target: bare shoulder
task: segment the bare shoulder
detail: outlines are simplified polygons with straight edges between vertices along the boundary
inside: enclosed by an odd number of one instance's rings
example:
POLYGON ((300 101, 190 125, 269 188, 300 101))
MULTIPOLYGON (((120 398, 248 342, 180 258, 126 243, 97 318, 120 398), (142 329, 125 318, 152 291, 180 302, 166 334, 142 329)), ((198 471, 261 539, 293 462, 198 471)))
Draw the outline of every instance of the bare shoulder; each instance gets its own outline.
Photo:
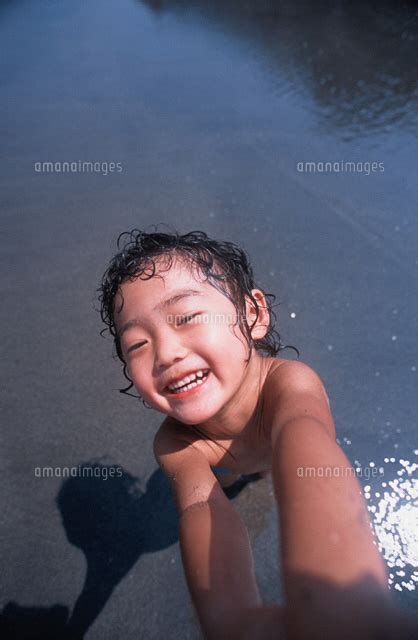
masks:
POLYGON ((177 467, 183 463, 183 460, 198 457, 201 452, 194 445, 194 439, 187 429, 185 425, 171 417, 167 416, 162 423, 155 436, 153 443, 154 455, 161 468, 169 478, 175 474, 177 467))
POLYGON ((280 359, 280 366, 271 367, 269 372, 268 379, 271 383, 271 388, 275 391, 279 390, 283 392, 290 391, 303 391, 317 394, 324 397, 330 407, 329 399, 324 385, 318 373, 311 367, 301 361, 280 359))
POLYGON ((310 366, 300 361, 288 360, 282 360, 281 365, 271 369, 265 385, 266 411, 270 429, 270 434, 275 438, 285 423, 300 418, 310 418, 324 425, 331 437, 335 439, 336 433, 328 396, 324 385, 318 373, 310 366))
POLYGON ((214 474, 206 457, 198 447, 194 445, 193 438, 189 435, 185 426, 168 416, 163 422, 155 436, 153 445, 155 458, 162 470, 169 479, 179 514, 183 513, 188 507, 198 503, 227 499, 214 474))
POLYGON ((167 416, 163 421, 155 435, 153 444, 154 446, 154 453, 156 456, 165 455, 175 448, 181 443, 186 447, 190 442, 185 430, 185 426, 170 416, 167 416))

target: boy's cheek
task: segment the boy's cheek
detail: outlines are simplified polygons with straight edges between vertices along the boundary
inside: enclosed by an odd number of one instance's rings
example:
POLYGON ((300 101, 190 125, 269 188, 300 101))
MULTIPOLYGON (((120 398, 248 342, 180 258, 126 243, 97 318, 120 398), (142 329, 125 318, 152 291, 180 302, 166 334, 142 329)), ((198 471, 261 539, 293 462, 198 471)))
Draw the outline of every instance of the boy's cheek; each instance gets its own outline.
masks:
POLYGON ((126 362, 126 371, 129 377, 132 381, 135 387, 138 388, 139 385, 140 387, 140 377, 138 376, 138 372, 136 367, 134 363, 130 362, 126 362))
POLYGON ((137 389, 138 386, 140 386, 140 381, 139 381, 137 372, 135 371, 135 367, 133 367, 129 365, 127 365, 127 372, 134 385, 137 389))
MULTIPOLYGON (((130 365, 132 366, 127 365, 127 373, 129 377, 132 381, 137 392, 141 394, 145 391, 147 386, 146 380, 150 380, 149 375, 145 380, 143 374, 139 373, 134 365, 130 365)), ((149 381, 148 384, 149 387, 149 381)))

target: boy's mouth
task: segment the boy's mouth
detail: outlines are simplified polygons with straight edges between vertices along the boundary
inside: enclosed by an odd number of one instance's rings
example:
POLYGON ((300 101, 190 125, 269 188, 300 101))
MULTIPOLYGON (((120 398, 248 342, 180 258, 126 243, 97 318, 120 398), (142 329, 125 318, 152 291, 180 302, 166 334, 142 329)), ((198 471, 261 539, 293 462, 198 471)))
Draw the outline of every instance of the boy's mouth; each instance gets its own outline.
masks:
POLYGON ((211 370, 203 370, 203 375, 199 376, 195 375, 193 380, 187 383, 179 385, 174 388, 170 388, 167 386, 165 390, 167 394, 173 395, 177 395, 177 396, 196 389, 200 386, 202 386, 208 377, 211 370))

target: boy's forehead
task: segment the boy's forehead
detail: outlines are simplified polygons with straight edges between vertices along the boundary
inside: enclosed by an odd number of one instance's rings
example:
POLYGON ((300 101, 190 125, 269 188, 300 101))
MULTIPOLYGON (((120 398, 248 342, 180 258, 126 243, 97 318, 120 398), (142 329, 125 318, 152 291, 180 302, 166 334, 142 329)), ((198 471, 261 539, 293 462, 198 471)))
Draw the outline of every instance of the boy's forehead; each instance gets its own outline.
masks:
POLYGON ((135 279, 132 283, 136 284, 135 288, 140 290, 143 295, 154 293, 163 295, 174 290, 189 287, 207 293, 214 289, 195 268, 193 270, 186 265, 177 260, 172 264, 171 268, 163 267, 157 263, 155 273, 150 279, 148 274, 152 273, 146 269, 146 274, 135 279))
MULTIPOLYGON (((191 268, 187 265, 178 260, 174 261, 169 269, 167 265, 161 266, 156 262, 155 274, 150 278, 148 274, 153 273, 147 269, 143 275, 138 277, 133 280, 128 280, 121 284, 121 290, 124 301, 123 307, 126 311, 126 303, 139 301, 143 304, 149 300, 153 305, 166 299, 175 297, 176 293, 182 293, 186 291, 193 291, 195 296, 199 294, 208 298, 215 298, 219 296, 224 297, 209 281, 205 280, 204 275, 195 268, 191 268)), ((119 315, 119 305, 117 299, 115 299, 115 309, 116 315, 119 315)), ((121 298, 119 292, 115 298, 121 298)))

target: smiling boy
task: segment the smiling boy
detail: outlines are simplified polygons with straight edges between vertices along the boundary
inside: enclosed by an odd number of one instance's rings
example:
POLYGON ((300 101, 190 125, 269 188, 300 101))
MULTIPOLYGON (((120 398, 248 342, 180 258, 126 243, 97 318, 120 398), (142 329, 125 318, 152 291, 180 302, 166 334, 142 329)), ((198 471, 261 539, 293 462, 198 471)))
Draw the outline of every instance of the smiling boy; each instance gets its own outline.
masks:
POLYGON ((320 377, 307 364, 276 357, 282 346, 274 340, 272 309, 263 291, 255 286, 251 267, 244 252, 231 243, 211 240, 202 231, 185 234, 146 233, 134 230, 107 270, 101 286, 102 317, 113 336, 127 378, 148 405, 166 416, 154 439, 154 455, 170 480, 180 519, 179 539, 186 579, 205 638, 220 640, 234 638, 287 638, 303 640, 321 638, 361 638, 407 638, 415 623, 397 613, 389 595, 386 568, 376 546, 360 484, 350 473, 329 477, 305 475, 305 469, 327 467, 352 470, 350 463, 338 445, 328 397, 320 377), (232 481, 242 474, 272 471, 275 496, 280 513, 281 555, 286 601, 283 607, 261 603, 247 530, 222 488, 213 468, 220 466, 230 472, 232 481))

